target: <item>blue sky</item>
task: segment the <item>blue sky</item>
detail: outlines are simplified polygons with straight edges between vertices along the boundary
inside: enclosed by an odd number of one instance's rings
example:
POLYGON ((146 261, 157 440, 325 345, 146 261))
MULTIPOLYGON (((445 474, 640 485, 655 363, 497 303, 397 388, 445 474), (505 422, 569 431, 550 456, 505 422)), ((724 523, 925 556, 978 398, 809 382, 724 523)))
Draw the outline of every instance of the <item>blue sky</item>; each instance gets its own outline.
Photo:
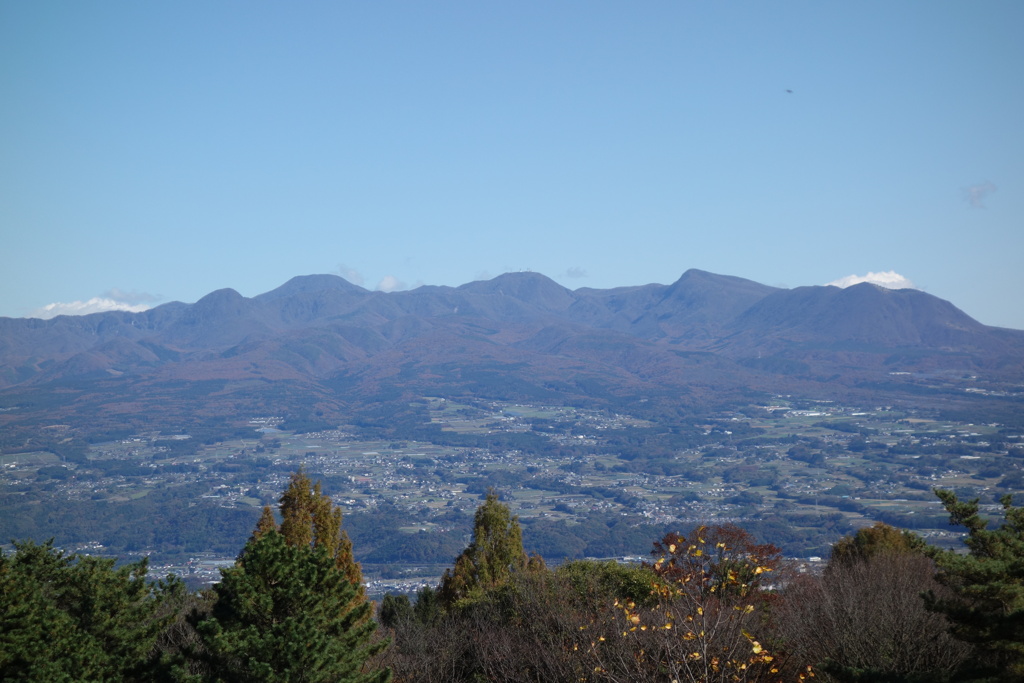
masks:
POLYGON ((253 297, 303 273, 339 273, 371 290, 459 284, 517 270, 539 271, 572 289, 672 282, 691 267, 794 288, 890 270, 986 323, 1024 329, 1024 40, 1024 2, 497 2, 365 3, 325 2, 0 2, 0 226, 4 245, 0 284, 0 316, 38 315, 43 306, 105 299, 143 306, 174 300, 190 302, 224 286, 253 297))

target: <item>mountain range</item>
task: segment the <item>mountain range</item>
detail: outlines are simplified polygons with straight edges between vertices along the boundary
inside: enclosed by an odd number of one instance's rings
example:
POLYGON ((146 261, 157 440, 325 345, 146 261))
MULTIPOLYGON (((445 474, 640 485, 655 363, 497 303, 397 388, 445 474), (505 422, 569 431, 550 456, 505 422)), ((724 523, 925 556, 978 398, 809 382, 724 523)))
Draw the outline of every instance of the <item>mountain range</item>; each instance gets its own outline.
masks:
MULTIPOLYGON (((112 312, 47 320, 0 318, 0 425, 57 421, 138 422, 140 415, 163 411, 161 401, 183 401, 208 418, 241 412, 271 413, 311 411, 330 422, 359 404, 427 395, 471 395, 509 399, 674 403, 691 407, 717 398, 778 392, 821 396, 889 391, 895 396, 918 396, 957 378, 973 377, 975 393, 1002 390, 1024 380, 1024 331, 986 327, 946 301, 915 289, 892 290, 865 283, 842 289, 830 286, 782 289, 731 276, 688 270, 674 284, 569 290, 537 272, 510 273, 457 287, 429 286, 393 293, 369 291, 333 275, 299 276, 269 292, 248 299, 230 288, 212 292, 193 304, 171 302, 140 313, 112 312)), ((169 412, 183 419, 184 407, 169 412)))

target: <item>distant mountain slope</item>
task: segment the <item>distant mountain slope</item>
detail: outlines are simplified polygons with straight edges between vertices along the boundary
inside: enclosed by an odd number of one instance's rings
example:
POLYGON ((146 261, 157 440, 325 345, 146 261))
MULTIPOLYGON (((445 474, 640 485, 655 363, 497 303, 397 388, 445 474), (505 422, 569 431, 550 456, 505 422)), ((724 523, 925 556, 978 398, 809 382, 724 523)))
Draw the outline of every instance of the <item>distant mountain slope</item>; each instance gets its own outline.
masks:
POLYGON ((165 395, 191 391, 182 383, 211 380, 234 382, 254 396, 278 395, 268 382, 288 381, 304 396, 319 396, 318 401, 372 400, 377 391, 392 395, 441 387, 450 392, 466 391, 561 396, 566 400, 658 395, 693 402, 730 392, 855 388, 868 381, 878 383, 892 372, 922 370, 985 374, 994 381, 1024 380, 1024 332, 986 327, 945 301, 916 290, 886 290, 876 286, 775 288, 740 278, 690 270, 670 285, 570 290, 537 273, 513 273, 456 287, 427 286, 395 293, 372 292, 332 275, 300 276, 267 293, 247 299, 232 289, 216 290, 193 304, 170 303, 142 313, 113 312, 46 320, 0 318, 0 391, 23 402, 33 391, 54 392, 71 381, 98 392, 82 405, 105 406, 103 381, 165 395))
POLYGON ((728 333, 715 347, 735 355, 747 355, 812 346, 820 348, 856 348, 875 351, 915 349, 925 351, 966 353, 975 355, 980 359, 1020 353, 1020 337, 1004 336, 974 320, 948 302, 923 292, 909 289, 891 290, 865 282, 845 289, 834 287, 802 287, 791 290, 780 290, 758 301, 726 326, 728 333))
POLYGON ((621 332, 646 340, 669 339, 683 344, 715 338, 727 322, 775 289, 740 278, 716 275, 696 270, 688 270, 678 281, 668 286, 655 284, 601 290, 582 288, 573 292, 575 299, 564 315, 568 320, 596 328, 621 332))

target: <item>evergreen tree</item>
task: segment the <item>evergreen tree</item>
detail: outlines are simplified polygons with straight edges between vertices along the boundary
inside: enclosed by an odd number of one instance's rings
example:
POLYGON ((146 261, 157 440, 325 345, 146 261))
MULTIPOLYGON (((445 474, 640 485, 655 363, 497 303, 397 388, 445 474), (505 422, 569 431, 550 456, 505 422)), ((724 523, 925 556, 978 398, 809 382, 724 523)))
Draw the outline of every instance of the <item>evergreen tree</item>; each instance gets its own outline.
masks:
POLYGON ((988 522, 978 515, 978 499, 962 502, 951 491, 935 490, 950 516, 951 523, 965 527, 969 533, 965 540, 969 553, 964 555, 949 551, 932 550, 932 555, 939 569, 937 579, 952 590, 955 597, 944 599, 929 594, 927 601, 931 608, 944 614, 952 624, 952 635, 973 645, 977 654, 957 679, 961 681, 1024 681, 1024 508, 1012 507, 1012 496, 1006 495, 1001 500, 1005 517, 1004 523, 998 529, 988 529, 988 522))
POLYGON ((523 549, 521 531, 517 518, 512 516, 508 507, 499 502, 497 495, 492 491, 487 494, 485 503, 478 508, 475 514, 473 537, 470 544, 456 559, 453 569, 445 571, 440 588, 440 597, 443 605, 450 607, 463 600, 481 597, 484 593, 507 583, 515 572, 525 570, 529 561, 523 549))
POLYGON ((880 522, 873 526, 860 529, 854 534, 843 537, 833 545, 829 562, 829 567, 866 560, 878 554, 914 553, 923 554, 927 545, 923 539, 912 531, 899 529, 880 522))
POLYGON ((47 544, 17 543, 14 555, 0 557, 0 680, 73 681, 125 681, 150 680, 161 664, 156 658, 154 645, 165 620, 155 616, 168 595, 182 587, 175 581, 154 585, 146 580, 147 565, 145 560, 115 569, 113 559, 66 555, 47 544))
POLYGON ((357 599, 357 589, 324 546, 290 544, 282 533, 272 530, 248 542, 235 567, 223 571, 223 580, 214 587, 217 598, 210 617, 196 626, 206 650, 200 655, 210 671, 203 679, 212 681, 381 683, 390 680, 390 670, 364 671, 366 661, 387 645, 386 641, 370 642, 376 625, 369 617, 371 604, 357 599))
POLYGON ((383 598, 380 606, 378 619, 381 625, 389 628, 393 628, 398 625, 408 621, 412 620, 414 616, 413 607, 408 595, 387 593, 383 598))
POLYGON ((277 525, 272 511, 269 505, 265 505, 250 540, 259 538, 269 532, 277 530, 277 525))
POLYGON ((436 623, 441 616, 441 608, 439 600, 438 592, 435 588, 428 586, 424 586, 417 593, 417 598, 413 608, 413 614, 416 622, 420 624, 428 626, 436 623))

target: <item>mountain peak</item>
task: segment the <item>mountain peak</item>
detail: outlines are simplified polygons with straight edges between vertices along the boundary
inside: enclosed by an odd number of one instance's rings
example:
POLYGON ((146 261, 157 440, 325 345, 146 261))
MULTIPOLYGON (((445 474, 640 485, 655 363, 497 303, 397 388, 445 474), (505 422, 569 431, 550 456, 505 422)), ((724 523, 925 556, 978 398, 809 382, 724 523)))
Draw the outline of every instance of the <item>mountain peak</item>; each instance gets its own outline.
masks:
POLYGON ((721 275, 695 269, 689 269, 674 283, 666 288, 662 301, 664 305, 671 301, 673 308, 678 311, 677 306, 692 312, 700 311, 710 318, 737 315, 761 299, 776 291, 776 288, 738 277, 721 275))
POLYGON ((350 282, 339 276, 330 274, 312 274, 294 277, 275 289, 254 298, 266 301, 312 292, 317 292, 330 290, 352 292, 366 292, 364 288, 350 282))
POLYGON ((736 329, 744 329, 749 338, 756 340, 785 338, 791 341, 826 343, 869 343, 879 347, 962 348, 975 343, 968 338, 971 334, 984 335, 985 327, 948 302, 921 291, 912 289, 891 289, 865 282, 843 288, 832 286, 810 286, 778 291, 755 304, 736 321, 736 329))
POLYGON ((697 278, 716 277, 726 277, 724 276, 719 276, 713 273, 699 269, 691 268, 685 271, 678 280, 685 280, 697 278))
POLYGON ((506 286, 512 284, 516 286, 522 286, 531 283, 535 286, 548 286, 561 287, 555 281, 540 273, 529 271, 518 271, 516 272, 509 272, 501 274, 487 281, 495 285, 502 285, 506 286))
POLYGON ((246 299, 240 293, 231 288, 223 288, 214 291, 204 296, 197 301, 194 306, 202 308, 213 308, 236 303, 246 299))
POLYGON ((748 288, 753 287, 763 290, 773 291, 777 288, 761 284, 751 280, 735 276, 717 274, 692 268, 685 271, 676 282, 669 286, 674 287, 686 285, 702 284, 709 285, 748 288))
POLYGON ((536 272, 513 272, 500 275, 490 280, 473 282, 460 286, 459 290, 472 293, 508 296, 530 304, 550 309, 563 310, 569 307, 575 300, 574 295, 567 289, 548 277, 536 272))

